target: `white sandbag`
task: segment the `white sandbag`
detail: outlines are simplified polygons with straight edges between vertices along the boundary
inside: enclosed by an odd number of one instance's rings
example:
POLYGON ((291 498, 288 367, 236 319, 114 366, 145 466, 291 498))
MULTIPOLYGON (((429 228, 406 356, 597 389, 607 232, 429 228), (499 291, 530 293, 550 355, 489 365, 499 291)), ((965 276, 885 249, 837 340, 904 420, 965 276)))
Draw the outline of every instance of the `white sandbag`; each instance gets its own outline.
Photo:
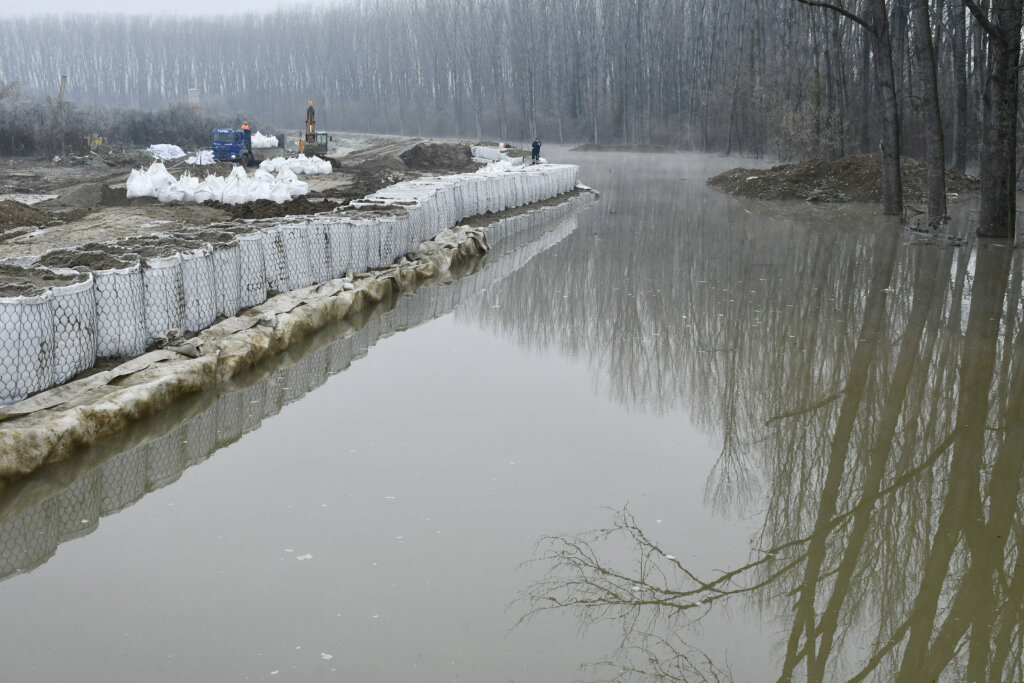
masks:
POLYGON ((0 298, 0 406, 24 399, 30 394, 47 388, 52 384, 53 366, 54 323, 51 303, 52 295, 49 290, 37 296, 0 298))
POLYGON ((275 182, 271 189, 269 198, 276 203, 280 204, 292 200, 292 195, 287 186, 283 184, 275 182))
POLYGON ((185 302, 184 331, 198 332, 213 324, 217 315, 216 269, 212 247, 207 247, 185 250, 180 253, 183 291, 185 302))
POLYGON ((292 290, 310 286, 314 281, 309 245, 308 235, 303 224, 288 224, 280 227, 283 242, 288 274, 289 289, 292 290))
POLYGON ((315 283, 322 283, 334 278, 333 273, 329 234, 327 223, 320 221, 311 221, 305 225, 308 236, 311 272, 315 283))
POLYGON ((378 216, 372 225, 377 238, 374 242, 377 251, 372 256, 370 267, 381 267, 393 264, 397 252, 396 239, 397 220, 391 216, 378 216))
POLYGON ((185 303, 180 253, 171 256, 144 258, 142 271, 143 277, 143 294, 145 310, 147 345, 160 337, 164 337, 171 331, 179 332, 184 329, 185 311, 185 303))
POLYGON ((156 192, 169 186, 174 183, 175 179, 167 170, 163 163, 159 162, 154 162, 146 172, 156 192))
POLYGON ((187 203, 191 203, 195 202, 195 194, 199 189, 201 184, 200 180, 186 173, 180 178, 175 185, 183 194, 181 201, 187 203))
POLYGON ((228 177, 221 195, 221 202, 232 205, 244 203, 247 199, 245 192, 239 185, 238 179, 234 177, 228 177))
POLYGON ((125 267, 93 271, 96 306, 96 347, 97 357, 104 358, 129 357, 144 353, 146 344, 145 310, 143 288, 143 277, 140 263, 127 261, 125 267))
POLYGON ((126 194, 129 199, 140 197, 151 197, 155 196, 155 191, 151 180, 149 176, 145 171, 133 168, 126 183, 126 194))
POLYGON ((158 190, 156 195, 158 200, 162 203, 172 203, 181 202, 184 197, 184 193, 178 186, 176 181, 169 186, 158 190))
POLYGON ((347 270, 352 268, 352 256, 351 223, 334 218, 327 225, 327 231, 330 247, 331 276, 335 278, 344 276, 347 270))
POLYGON ((266 288, 268 292, 283 292, 289 290, 289 276, 284 244, 284 237, 279 227, 261 230, 266 282, 266 288))
POLYGON ((363 220, 356 220, 351 223, 351 236, 350 240, 351 246, 351 256, 352 260, 351 267, 356 273, 365 272, 368 268, 369 238, 370 229, 368 221, 363 220))
POLYGON ((86 280, 68 285, 51 287, 54 330, 53 384, 62 384, 81 372, 93 366, 96 358, 96 301, 94 291, 94 278, 90 272, 86 280))
POLYGON ((258 232, 237 235, 239 255, 239 307, 244 308, 254 306, 266 300, 267 296, 267 274, 264 259, 263 234, 258 232))

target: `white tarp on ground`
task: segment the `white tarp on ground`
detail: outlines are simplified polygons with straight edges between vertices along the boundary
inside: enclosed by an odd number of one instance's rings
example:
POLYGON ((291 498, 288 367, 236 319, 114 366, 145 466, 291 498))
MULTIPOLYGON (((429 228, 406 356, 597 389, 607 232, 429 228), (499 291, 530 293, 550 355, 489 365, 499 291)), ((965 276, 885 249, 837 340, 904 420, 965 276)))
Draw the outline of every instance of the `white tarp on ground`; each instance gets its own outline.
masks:
POLYGON ((273 148, 279 146, 279 139, 275 136, 266 136, 257 131, 251 135, 251 143, 253 148, 273 148))
POLYGON ((148 147, 148 151, 157 157, 166 160, 171 160, 181 158, 186 154, 179 146, 168 144, 153 144, 148 147))
POLYGON ((267 199, 280 203, 309 193, 308 184, 301 180, 287 167, 282 168, 274 175, 262 169, 257 170, 250 178, 243 167, 237 165, 226 178, 214 175, 207 176, 203 182, 186 172, 176 180, 161 162, 154 162, 147 170, 136 169, 132 171, 126 183, 127 198, 154 197, 163 203, 217 201, 232 204, 238 204, 261 199, 267 199))

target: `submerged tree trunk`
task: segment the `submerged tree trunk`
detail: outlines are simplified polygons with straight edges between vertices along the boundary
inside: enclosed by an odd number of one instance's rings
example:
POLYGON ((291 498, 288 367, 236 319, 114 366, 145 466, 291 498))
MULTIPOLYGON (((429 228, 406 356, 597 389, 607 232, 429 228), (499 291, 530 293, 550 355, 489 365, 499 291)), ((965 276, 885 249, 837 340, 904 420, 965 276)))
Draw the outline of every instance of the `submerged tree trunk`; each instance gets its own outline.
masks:
POLYGON ((916 26, 915 35, 918 60, 918 71, 921 75, 923 94, 926 144, 928 203, 928 224, 933 229, 939 226, 946 218, 945 153, 940 109, 935 58, 931 33, 928 0, 914 0, 911 9, 912 19, 916 26))
POLYGON ((989 77, 984 96, 986 107, 985 134, 980 158, 981 200, 978 234, 987 237, 1010 238, 1015 237, 1016 191, 1016 134, 1018 106, 1018 70, 1020 55, 1023 0, 1003 0, 993 9, 991 20, 974 0, 965 0, 966 5, 989 36, 989 77))

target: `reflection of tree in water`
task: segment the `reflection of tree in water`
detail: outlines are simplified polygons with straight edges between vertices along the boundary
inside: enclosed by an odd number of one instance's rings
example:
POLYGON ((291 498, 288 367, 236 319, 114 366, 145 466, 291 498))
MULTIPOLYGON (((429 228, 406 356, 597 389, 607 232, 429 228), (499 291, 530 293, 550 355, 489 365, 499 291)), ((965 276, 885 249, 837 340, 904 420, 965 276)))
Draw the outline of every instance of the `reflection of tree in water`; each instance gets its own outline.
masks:
POLYGON ((1021 481, 1024 451, 1024 346, 1015 343, 1022 317, 1020 264, 1011 251, 998 247, 954 249, 905 245, 900 234, 795 228, 759 218, 702 191, 677 193, 674 201, 646 205, 647 196, 621 197, 608 187, 603 202, 620 201, 619 215, 640 217, 635 226, 613 226, 610 216, 596 216, 598 242, 576 237, 550 254, 568 266, 554 273, 526 268, 509 281, 499 309, 476 308, 474 316, 529 345, 553 344, 589 360, 622 403, 665 412, 685 408, 696 423, 721 435, 723 448, 706 489, 711 503, 728 510, 741 506, 758 486, 766 492, 766 515, 749 565, 712 576, 699 576, 665 552, 624 512, 608 530, 548 540, 540 557, 551 573, 528 592, 535 610, 573 608, 583 620, 621 619, 627 635, 616 663, 619 678, 718 679, 728 675, 685 645, 685 625, 738 598, 782 619, 778 679, 1017 680, 1024 678, 1024 543, 1021 481), (633 549, 633 564, 619 568, 607 560, 622 543, 633 549))

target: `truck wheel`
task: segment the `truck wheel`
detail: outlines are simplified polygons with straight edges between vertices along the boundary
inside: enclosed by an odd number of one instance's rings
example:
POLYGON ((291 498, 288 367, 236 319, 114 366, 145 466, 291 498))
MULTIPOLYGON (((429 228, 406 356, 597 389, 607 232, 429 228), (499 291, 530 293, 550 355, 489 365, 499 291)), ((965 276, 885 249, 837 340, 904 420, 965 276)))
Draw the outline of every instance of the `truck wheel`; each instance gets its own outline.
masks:
POLYGON ((255 164, 254 158, 252 154, 247 152, 247 153, 243 154, 242 161, 244 166, 249 167, 254 166, 255 164))

